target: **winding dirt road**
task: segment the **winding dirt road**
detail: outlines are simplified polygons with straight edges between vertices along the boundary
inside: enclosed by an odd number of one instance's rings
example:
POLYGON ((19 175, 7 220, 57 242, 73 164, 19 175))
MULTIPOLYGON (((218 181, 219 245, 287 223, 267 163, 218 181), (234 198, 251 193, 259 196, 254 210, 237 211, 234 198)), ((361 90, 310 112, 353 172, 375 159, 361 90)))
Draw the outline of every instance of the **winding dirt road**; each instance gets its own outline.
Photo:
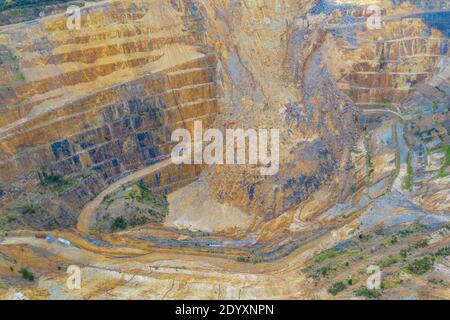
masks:
POLYGON ((77 230, 81 233, 85 234, 89 233, 89 227, 92 220, 92 216, 98 206, 103 202, 104 198, 117 190, 125 184, 135 181, 150 174, 154 173, 169 166, 173 163, 171 158, 165 160, 140 170, 133 173, 117 181, 112 184, 106 189, 96 196, 92 201, 85 205, 80 214, 78 219, 77 230))

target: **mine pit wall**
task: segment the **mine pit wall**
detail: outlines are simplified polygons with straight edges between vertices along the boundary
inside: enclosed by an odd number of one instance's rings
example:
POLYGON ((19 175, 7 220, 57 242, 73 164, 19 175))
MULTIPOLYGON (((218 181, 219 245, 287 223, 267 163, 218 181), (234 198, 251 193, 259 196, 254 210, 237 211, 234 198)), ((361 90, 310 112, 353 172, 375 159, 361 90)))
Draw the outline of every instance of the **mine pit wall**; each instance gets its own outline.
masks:
MULTIPOLYGON (((5 114, 0 123, 2 126, 20 119, 32 109, 35 104, 31 103, 24 103, 29 96, 43 94, 64 86, 72 86, 82 83, 88 83, 102 77, 110 74, 120 69, 134 68, 152 62, 156 61, 162 56, 154 56, 131 59, 124 61, 113 62, 100 65, 95 65, 96 60, 104 57, 99 54, 107 51, 111 56, 119 53, 116 45, 112 45, 98 48, 72 52, 55 56, 46 57, 44 63, 57 65, 71 62, 82 63, 90 65, 84 69, 62 73, 54 77, 49 77, 20 84, 0 90, 0 100, 3 106, 0 110, 5 114), (6 106, 17 106, 16 108, 6 108, 6 106)), ((185 39, 174 37, 155 44, 154 40, 150 44, 148 40, 137 43, 133 43, 134 48, 127 47, 127 44, 122 45, 121 50, 131 53, 136 53, 139 49, 143 52, 147 51, 156 50, 160 47, 178 42, 185 39)), ((192 44, 192 39, 186 39, 185 44, 192 44)))
MULTIPOLYGON (((48 38, 54 37, 46 50, 41 50, 47 40, 38 36, 20 49, 23 56, 14 56, 13 60, 20 60, 20 67, 24 70, 38 64, 57 65, 63 63, 84 61, 88 68, 64 73, 64 68, 59 69, 62 73, 33 81, 4 79, 5 83, 0 90, 0 107, 2 114, 0 129, 0 212, 6 205, 13 205, 20 195, 32 190, 39 185, 42 172, 60 176, 74 185, 58 196, 59 207, 51 209, 56 217, 62 213, 72 217, 63 225, 70 227, 83 206, 94 198, 111 183, 130 173, 168 158, 174 144, 171 140, 171 132, 178 128, 185 128, 193 132, 193 122, 198 119, 206 129, 211 126, 219 109, 216 81, 216 56, 202 45, 198 31, 175 33, 175 35, 144 41, 132 39, 117 52, 107 46, 77 49, 96 41, 110 32, 119 32, 119 38, 135 36, 141 28, 129 29, 125 27, 119 31, 106 29, 104 33, 80 34, 71 38, 64 36, 60 38, 50 32, 48 38), (45 93, 86 82, 98 87, 98 81, 119 68, 130 69, 142 66, 161 57, 157 55, 152 61, 132 60, 134 53, 166 49, 174 44, 197 48, 198 54, 191 59, 186 58, 179 63, 157 72, 136 76, 133 80, 102 88, 88 95, 72 98, 68 102, 37 114, 33 108, 44 102, 35 98, 45 93), (95 61, 106 57, 113 58, 120 53, 125 53, 127 59, 115 64, 97 65, 95 61), (71 51, 61 54, 52 54, 60 51, 57 46, 74 45, 71 51), (39 57, 33 61, 24 58, 39 57)), ((197 165, 184 165, 165 168, 151 176, 143 177, 141 181, 156 191, 168 193, 195 180, 204 167, 197 165)), ((109 17, 122 3, 118 1, 110 4, 111 8, 91 17, 91 21, 110 19, 121 21, 125 15, 133 20, 143 18, 146 12, 132 12, 140 8, 131 1, 124 1, 123 8, 109 17)), ((52 23, 46 22, 47 31, 52 30, 56 33, 64 29, 65 19, 55 18, 52 23)), ((10 56, 11 52, 6 51, 5 56, 10 56)), ((168 26, 170 35, 173 26, 168 26)), ((147 4, 156 1, 143 1, 147 4)))
POLYGON ((155 77, 150 77, 103 91, 25 123, 16 133, 10 131, 0 144, 2 152, 1 161, 2 181, 7 182, 14 181, 20 174, 31 172, 35 166, 47 161, 56 161, 52 168, 58 173, 73 173, 83 167, 100 165, 111 158, 113 154, 119 155, 124 170, 132 170, 154 161, 171 150, 170 135, 175 128, 192 128, 192 122, 197 119, 203 121, 207 128, 218 109, 214 79, 214 59, 212 55, 209 59, 197 62, 207 64, 203 69, 193 69, 167 76, 166 74, 155 77))
POLYGON ((155 192, 159 192, 161 193, 168 194, 174 191, 195 181, 205 168, 204 165, 174 165, 165 168, 154 174, 149 175, 142 178, 139 182, 144 184, 155 192))
POLYGON ((407 21, 397 21, 389 22, 380 31, 367 31, 356 33, 357 49, 344 49, 348 44, 338 49, 343 53, 344 58, 350 65, 350 72, 338 84, 340 89, 352 99, 358 108, 365 109, 381 109, 385 108, 397 111, 414 86, 432 77, 437 72, 439 63, 442 57, 449 56, 449 39, 438 30, 427 27, 421 19, 411 19, 407 21), (382 40, 372 40, 378 38, 382 40), (404 36, 407 32, 408 36, 404 36))
POLYGON ((117 1, 98 8, 97 12, 89 9, 89 24, 85 19, 86 13, 83 14, 81 31, 68 31, 66 25, 66 19, 64 15, 57 18, 52 17, 36 24, 24 25, 13 31, 5 32, 0 41, 6 44, 0 47, 0 57, 2 61, 8 59, 10 63, 0 65, 0 70, 6 74, 0 86, 0 110, 2 114, 0 121, 0 128, 21 119, 44 100, 49 98, 44 95, 54 92, 59 88, 75 86, 81 84, 100 82, 102 77, 106 77, 120 70, 128 70, 132 74, 138 67, 142 67, 159 59, 164 53, 159 50, 175 45, 200 46, 201 31, 183 32, 186 22, 181 17, 182 12, 175 14, 172 9, 163 7, 164 2, 157 2, 163 8, 149 7, 153 1, 142 1, 142 8, 131 1, 117 1), (169 16, 174 21, 165 21, 162 27, 152 26, 146 15, 147 10, 157 10, 157 9, 169 11, 176 17, 169 16), (10 65, 14 65, 15 70, 11 70, 10 65), (36 97, 40 95, 44 98, 36 97))
POLYGON ((102 189, 109 182, 124 174, 154 163, 169 155, 173 146, 170 133, 177 128, 186 128, 192 132, 194 120, 202 120, 204 127, 209 127, 214 120, 214 114, 219 112, 214 81, 214 60, 211 56, 205 69, 188 70, 172 76, 163 75, 149 79, 144 79, 106 91, 77 103, 55 111, 56 115, 45 115, 45 119, 39 120, 43 125, 24 129, 24 133, 9 136, 1 145, 3 152, 0 167, 3 182, 13 182, 22 175, 31 174, 36 167, 48 162, 48 168, 52 173, 75 178, 86 170, 101 171, 101 175, 96 178, 90 177, 79 186, 63 197, 74 198, 74 204, 85 203, 102 189), (81 199, 83 194, 87 194, 87 199, 81 199), (86 186, 90 192, 85 191, 86 186))

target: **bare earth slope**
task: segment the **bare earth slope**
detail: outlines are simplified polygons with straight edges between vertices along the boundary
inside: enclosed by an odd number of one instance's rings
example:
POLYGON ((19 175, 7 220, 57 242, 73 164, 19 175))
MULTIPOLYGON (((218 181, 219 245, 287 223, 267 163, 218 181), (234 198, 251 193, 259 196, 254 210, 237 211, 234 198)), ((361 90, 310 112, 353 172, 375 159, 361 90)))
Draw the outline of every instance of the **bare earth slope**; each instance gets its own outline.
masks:
POLYGON ((57 4, 37 18, 29 9, 16 22, 7 10, 0 15, 4 25, 0 27, 0 119, 0 299, 450 299, 449 130, 450 95, 448 10, 441 2, 324 0, 237 1, 225 0, 204 1, 124 0, 89 3, 81 11, 81 30, 68 30, 64 10, 57 4), (194 120, 218 129, 280 129, 280 169, 274 176, 262 176, 258 167, 251 165, 174 165, 169 157, 172 149, 171 133, 179 127, 193 131, 194 120), (369 3, 382 7, 383 20, 381 29, 368 29, 366 8, 369 3), (74 264, 82 269, 81 290, 68 290, 66 268, 74 264), (369 265, 382 272, 380 287, 373 289, 366 287, 369 265))

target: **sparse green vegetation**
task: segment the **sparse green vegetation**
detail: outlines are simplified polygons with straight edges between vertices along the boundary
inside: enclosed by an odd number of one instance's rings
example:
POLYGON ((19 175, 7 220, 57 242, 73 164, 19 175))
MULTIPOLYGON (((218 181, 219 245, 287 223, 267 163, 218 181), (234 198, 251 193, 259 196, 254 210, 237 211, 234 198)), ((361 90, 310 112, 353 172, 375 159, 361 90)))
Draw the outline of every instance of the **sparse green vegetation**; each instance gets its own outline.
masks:
POLYGON ((404 238, 416 233, 421 232, 423 232, 425 229, 426 228, 422 225, 419 224, 402 230, 398 232, 398 235, 402 238, 404 238))
POLYGON ((128 222, 128 226, 132 228, 143 225, 149 222, 150 221, 147 217, 143 216, 133 216, 128 222))
POLYGON ((367 242, 368 241, 372 238, 370 235, 360 234, 358 237, 359 241, 363 242, 367 242))
POLYGON ((63 194, 64 192, 68 190, 76 184, 78 182, 75 180, 69 180, 60 175, 56 174, 48 174, 44 172, 39 175, 40 176, 41 184, 42 186, 47 188, 53 192, 59 195, 63 194))
POLYGON ((25 80, 25 76, 20 72, 18 72, 15 74, 14 81, 19 82, 23 81, 25 80))
POLYGON ((392 104, 393 102, 392 100, 388 99, 382 99, 379 103, 386 105, 392 104))
POLYGON ((237 261, 240 262, 248 262, 250 261, 250 257, 248 256, 239 256, 238 258, 237 256, 237 261))
POLYGON ((149 188, 142 184, 138 184, 133 186, 125 192, 125 198, 135 200, 141 203, 149 206, 149 213, 153 215, 155 219, 159 222, 163 221, 168 213, 168 203, 166 195, 162 194, 153 193, 149 188))
POLYGON ((339 282, 333 283, 331 287, 329 287, 327 291, 332 295, 335 296, 339 293, 346 289, 347 288, 347 284, 345 282, 341 281, 339 282))
POLYGON ((424 240, 421 240, 417 242, 412 245, 414 249, 424 248, 428 246, 428 240, 426 239, 422 239, 424 240))
POLYGON ((354 291, 354 293, 356 296, 363 297, 370 299, 376 299, 378 298, 382 295, 382 291, 381 290, 373 289, 369 289, 366 287, 362 287, 354 291))
POLYGON ((442 286, 446 287, 450 287, 449 283, 443 280, 444 279, 439 279, 433 278, 429 280, 428 281, 428 282, 434 285, 442 286))
POLYGON ((406 259, 406 257, 410 255, 414 250, 427 247, 428 245, 428 240, 424 239, 410 245, 408 247, 401 250, 400 251, 400 256, 405 259, 406 259))
POLYGON ((111 231, 115 232, 117 231, 121 231, 126 229, 128 225, 127 221, 122 217, 116 217, 113 222, 111 227, 111 231))
POLYGON ((400 254, 401 257, 405 259, 406 259, 406 258, 409 254, 410 253, 408 249, 401 249, 400 254))
POLYGON ((433 259, 429 257, 424 257, 424 258, 416 260, 408 265, 406 269, 406 271, 413 274, 420 275, 424 274, 429 271, 430 271, 434 263, 433 259))
POLYGON ((367 178, 367 184, 369 185, 372 181, 373 174, 374 170, 374 166, 372 157, 372 148, 370 138, 367 134, 365 137, 366 155, 367 178))
POLYGON ((410 253, 417 249, 424 248, 428 246, 428 241, 427 239, 423 239, 409 245, 408 247, 403 249, 400 251, 400 255, 402 258, 406 258, 410 253))
POLYGON ((403 279, 401 278, 399 273, 397 273, 391 276, 387 276, 382 280, 381 285, 381 289, 384 290, 390 289, 395 287, 403 283, 403 279))
POLYGON ((122 191, 106 196, 103 201, 103 215, 98 218, 98 222, 97 229, 107 232, 114 232, 136 227, 149 223, 159 223, 163 222, 169 212, 169 205, 166 195, 152 192, 148 187, 143 184, 135 184, 127 188, 123 187, 122 191), (116 208, 121 206, 125 208, 125 212, 118 212, 116 208), (117 212, 116 214, 110 214, 113 212, 117 212), (121 214, 119 217, 117 213, 121 214))
POLYGON ((44 208, 37 204, 33 203, 27 203, 23 204, 20 204, 16 206, 16 209, 23 215, 35 215, 43 213, 47 212, 46 211, 44 208))
POLYGON ((263 258, 258 256, 252 255, 250 256, 241 256, 237 257, 237 261, 239 262, 246 263, 252 263, 254 264, 259 263, 263 261, 263 258))
POLYGON ((140 198, 140 192, 139 188, 135 185, 133 186, 124 192, 126 193, 124 194, 126 199, 132 199, 136 200, 139 196, 140 198))
POLYGON ((352 262, 356 259, 357 260, 362 258, 361 254, 362 250, 359 248, 353 248, 351 244, 348 244, 348 247, 344 248, 342 247, 338 249, 338 247, 331 248, 323 251, 317 255, 311 263, 306 267, 302 269, 302 272, 307 273, 309 277, 318 280, 322 278, 327 278, 337 272, 344 270, 350 266, 352 262))
POLYGON ((35 279, 35 277, 33 273, 25 268, 21 268, 19 272, 22 276, 22 278, 23 278, 31 282, 33 282, 35 279))
POLYGON ((334 269, 329 266, 323 266, 318 269, 313 277, 317 278, 321 276, 322 277, 327 277, 336 269, 334 269))
POLYGON ((390 237, 389 242, 390 245, 394 245, 394 244, 398 243, 398 239, 397 236, 394 235, 390 237))
POLYGON ((141 183, 124 188, 115 194, 108 195, 103 201, 104 214, 98 220, 98 230, 111 231, 113 232, 136 227, 149 223, 159 223, 163 222, 169 212, 169 205, 166 195, 152 192, 148 187, 141 183), (110 214, 110 209, 112 213, 118 205, 125 207, 125 212, 120 212, 120 217, 116 214, 110 214))
POLYGON ((70 2, 73 0, 4 0, 0 2, 0 12, 3 11, 10 9, 23 8, 30 8, 45 5, 56 4, 61 3, 70 2))
POLYGON ((387 246, 397 244, 398 242, 398 237, 396 235, 392 235, 382 241, 383 244, 387 246))
POLYGON ((437 257, 446 257, 450 255, 450 246, 448 247, 442 248, 438 250, 435 254, 437 257))
POLYGON ((412 190, 413 182, 413 176, 414 172, 412 164, 412 157, 411 153, 408 153, 407 162, 407 173, 405 177, 404 182, 402 186, 403 189, 406 190, 410 191, 412 190))
POLYGON ((334 248, 330 248, 332 249, 328 249, 322 252, 316 256, 315 261, 317 263, 319 263, 323 262, 328 259, 333 258, 339 255, 339 251, 338 251, 334 248))
POLYGON ((388 257, 380 261, 378 264, 381 268, 385 268, 389 267, 398 262, 398 259, 395 257, 391 255, 388 256, 388 257))
POLYGON ((439 171, 439 177, 443 177, 447 176, 447 169, 450 164, 450 145, 446 143, 445 143, 443 148, 444 152, 444 160, 442 166, 439 171))

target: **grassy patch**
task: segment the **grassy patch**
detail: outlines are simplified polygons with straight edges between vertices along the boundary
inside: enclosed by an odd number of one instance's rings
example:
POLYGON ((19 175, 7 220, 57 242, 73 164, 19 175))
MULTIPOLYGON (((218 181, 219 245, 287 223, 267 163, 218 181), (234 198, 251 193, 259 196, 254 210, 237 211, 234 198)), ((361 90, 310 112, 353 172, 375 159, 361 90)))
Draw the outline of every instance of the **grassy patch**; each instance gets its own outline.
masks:
POLYGON ((391 255, 386 258, 380 261, 378 264, 381 268, 385 268, 389 267, 398 262, 398 259, 395 257, 391 255))
POLYGON ((328 259, 333 258, 339 256, 339 253, 341 253, 334 248, 330 248, 332 249, 328 249, 322 252, 318 255, 316 256, 315 261, 317 263, 321 263, 328 259))
POLYGON ((391 277, 387 277, 384 279, 383 280, 381 284, 381 289, 384 290, 394 288, 402 283, 403 283, 403 279, 401 279, 400 274, 397 273, 391 277))
POLYGON ((381 241, 381 243, 385 245, 386 246, 393 245, 398 243, 398 237, 396 235, 392 235, 387 238, 381 241))

